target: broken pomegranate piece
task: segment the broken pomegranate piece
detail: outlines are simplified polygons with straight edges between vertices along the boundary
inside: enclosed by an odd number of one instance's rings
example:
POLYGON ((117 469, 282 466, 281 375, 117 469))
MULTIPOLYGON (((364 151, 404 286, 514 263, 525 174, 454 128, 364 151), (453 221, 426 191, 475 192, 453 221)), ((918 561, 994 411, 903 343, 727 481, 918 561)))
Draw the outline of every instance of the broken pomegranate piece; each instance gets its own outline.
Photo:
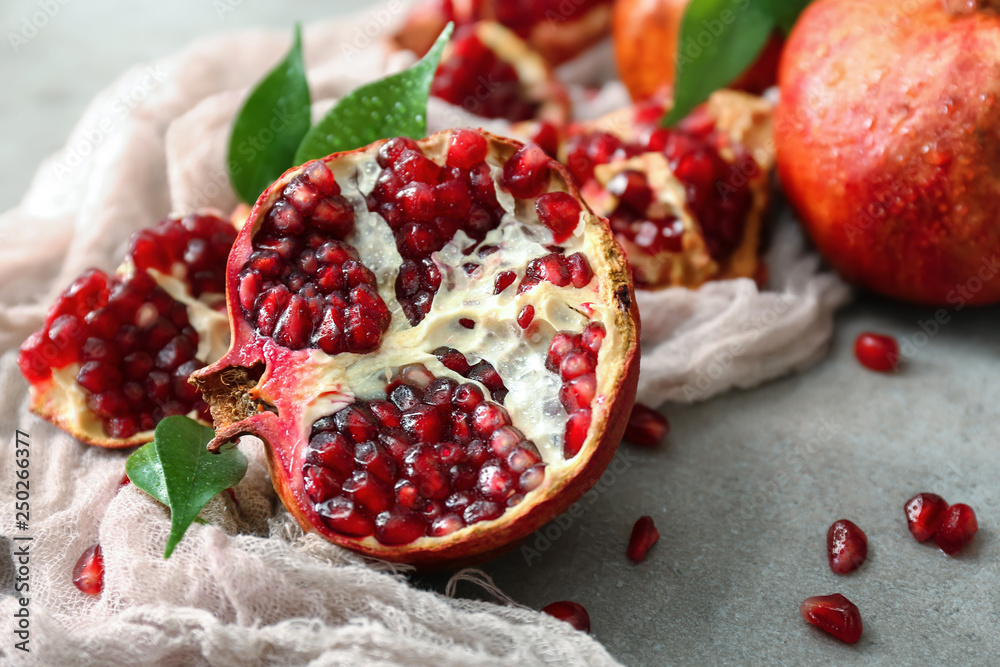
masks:
POLYGON ((536 53, 516 35, 497 23, 484 21, 460 27, 446 48, 431 85, 432 95, 483 118, 501 118, 514 122, 539 119, 555 127, 564 127, 569 115, 569 100, 567 92, 541 56, 536 53))
POLYGON ((825 631, 841 641, 848 643, 855 643, 860 639, 863 629, 861 616, 858 607, 840 593, 831 595, 810 597, 800 604, 800 614, 805 621, 825 631))
POLYGON ((95 268, 84 272, 51 306, 43 326, 22 345, 18 358, 19 368, 31 384, 31 409, 82 441, 104 447, 123 448, 150 441, 156 424, 166 416, 184 414, 208 421, 208 407, 188 380, 189 374, 221 356, 229 342, 227 317, 224 312, 225 266, 236 232, 230 223, 214 215, 202 214, 164 220, 153 228, 135 233, 130 241, 128 257, 117 273, 110 276, 95 268))
POLYGON ((758 97, 722 90, 671 130, 658 126, 666 107, 656 102, 646 102, 595 121, 570 126, 563 159, 580 184, 586 201, 601 215, 606 216, 633 265, 637 285, 648 288, 675 286, 697 287, 708 280, 742 277, 754 278, 758 267, 758 243, 764 214, 768 204, 769 171, 773 161, 769 148, 771 105, 758 97))
POLYGON ((474 130, 454 130, 417 141, 400 137, 318 160, 286 174, 261 196, 235 244, 228 266, 228 305, 234 329, 232 346, 224 358, 193 376, 211 407, 218 434, 213 449, 241 434, 255 434, 267 442, 272 481, 286 506, 305 528, 361 553, 432 569, 482 560, 511 546, 576 501, 596 480, 612 456, 634 398, 638 344, 636 311, 626 263, 609 230, 582 202, 563 167, 534 148, 474 130), (537 200, 557 193, 572 200, 575 220, 554 227, 539 218, 537 200), (318 198, 338 210, 337 225, 318 219, 318 198))

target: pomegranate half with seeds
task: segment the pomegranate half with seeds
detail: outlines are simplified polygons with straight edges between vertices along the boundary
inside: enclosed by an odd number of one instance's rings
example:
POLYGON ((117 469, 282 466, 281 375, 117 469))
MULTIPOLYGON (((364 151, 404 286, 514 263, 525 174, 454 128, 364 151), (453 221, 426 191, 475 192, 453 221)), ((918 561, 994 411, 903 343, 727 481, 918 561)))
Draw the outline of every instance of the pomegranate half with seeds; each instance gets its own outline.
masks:
POLYGON ((536 120, 562 128, 568 121, 570 108, 568 93, 541 56, 513 33, 497 23, 483 21, 459 28, 446 48, 431 85, 432 95, 483 118, 502 118, 515 122, 536 120))
POLYGON ((228 221, 211 214, 197 214, 179 218, 169 218, 132 236, 127 257, 117 273, 110 276, 98 269, 89 269, 55 300, 42 327, 21 346, 17 364, 31 385, 30 400, 32 410, 84 442, 110 448, 125 448, 153 440, 154 427, 163 417, 183 413, 206 422, 209 418, 208 407, 187 380, 192 372, 222 356, 230 341, 225 311, 225 266, 237 231, 228 221))
POLYGON ((595 121, 571 127, 562 158, 581 185, 583 195, 596 212, 608 218, 633 267, 636 284, 647 289, 674 286, 697 287, 708 280, 755 276, 758 270, 758 241, 768 202, 769 171, 773 161, 769 148, 771 131, 771 105, 760 98, 731 91, 719 91, 674 128, 666 130, 658 125, 666 107, 651 100, 595 121))
POLYGON ((584 204, 565 169, 538 148, 470 129, 438 133, 420 142, 399 138, 318 160, 286 173, 259 198, 229 257, 227 294, 234 342, 225 357, 192 377, 212 407, 218 435, 211 448, 246 433, 266 441, 272 481, 287 508, 303 526, 338 544, 370 556, 434 569, 485 559, 512 546, 577 500, 599 477, 616 449, 634 400, 638 366, 638 319, 625 258, 605 223, 584 204))

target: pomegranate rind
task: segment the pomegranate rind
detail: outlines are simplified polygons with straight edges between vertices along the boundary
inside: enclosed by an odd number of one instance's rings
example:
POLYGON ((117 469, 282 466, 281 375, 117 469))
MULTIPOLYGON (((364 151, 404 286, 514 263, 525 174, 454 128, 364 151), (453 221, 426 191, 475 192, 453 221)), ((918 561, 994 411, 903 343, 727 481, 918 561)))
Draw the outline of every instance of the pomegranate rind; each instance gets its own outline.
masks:
MULTIPOLYGON (((237 297, 239 274, 252 252, 252 240, 270 209, 301 168, 286 171, 257 201, 230 254, 227 281, 229 318, 234 337, 228 353, 216 363, 191 375, 211 407, 218 434, 210 449, 247 433, 265 441, 272 482, 287 509, 306 530, 318 532, 326 539, 367 556, 411 564, 423 570, 441 569, 485 561, 511 548, 575 502, 596 483, 614 455, 634 403, 639 369, 639 317, 627 262, 607 223, 583 204, 581 222, 584 237, 594 250, 589 258, 597 276, 593 304, 605 304, 609 319, 603 322, 610 332, 598 356, 598 395, 592 406, 592 418, 585 442, 576 456, 555 466, 549 462, 543 483, 497 519, 476 522, 444 537, 421 537, 405 545, 384 545, 372 537, 354 538, 333 532, 324 525, 306 495, 297 456, 309 441, 300 424, 302 407, 315 397, 320 376, 306 377, 281 370, 295 367, 303 374, 322 353, 317 350, 286 350, 272 340, 259 338, 243 314, 237 297)), ((383 140, 367 147, 322 158, 339 180, 351 178, 361 163, 373 162, 383 140)), ((496 172, 522 145, 518 142, 483 132, 489 144, 488 161, 496 172)), ((552 160, 548 190, 563 190, 579 200, 580 194, 567 170, 552 160)), ((443 162, 452 132, 445 130, 419 142, 425 155, 443 162)), ((379 291, 390 304, 392 286, 379 279, 379 291)), ((395 311, 391 327, 406 321, 401 312, 395 311)), ((325 384, 323 396, 345 388, 325 384)), ((337 355, 347 363, 359 355, 337 355)))
MULTIPOLYGON (((718 262, 710 256, 701 227, 688 207, 684 186, 672 173, 665 157, 660 153, 643 153, 633 157, 595 166, 595 180, 583 185, 583 194, 588 204, 601 215, 610 215, 619 201, 605 189, 609 181, 623 171, 631 169, 645 172, 658 200, 664 202, 683 225, 682 251, 651 254, 621 235, 619 239, 631 263, 642 276, 644 288, 655 289, 677 286, 696 288, 708 281, 738 278, 755 278, 759 265, 760 238, 764 220, 770 205, 770 172, 774 166, 772 105, 761 97, 731 90, 722 90, 714 93, 702 108, 728 143, 720 148, 720 156, 733 167, 733 179, 746 178, 752 195, 752 204, 745 220, 742 242, 723 262, 718 262), (759 167, 755 174, 748 177, 740 171, 736 148, 746 149, 759 167)), ((581 124, 572 130, 583 132, 604 131, 624 141, 633 141, 638 134, 634 108, 627 108, 607 115, 593 122, 581 124)), ((564 162, 568 155, 560 155, 564 162)))

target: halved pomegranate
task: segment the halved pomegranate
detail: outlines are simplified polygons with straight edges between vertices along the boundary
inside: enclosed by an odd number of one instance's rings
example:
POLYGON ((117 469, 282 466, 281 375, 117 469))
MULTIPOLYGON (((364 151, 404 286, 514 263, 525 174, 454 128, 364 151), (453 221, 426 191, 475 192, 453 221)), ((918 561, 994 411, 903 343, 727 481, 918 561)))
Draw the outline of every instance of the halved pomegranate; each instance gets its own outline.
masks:
POLYGON ((135 233, 130 242, 127 258, 114 276, 94 268, 83 273, 51 306, 43 326, 22 345, 17 361, 23 374, 31 384, 31 410, 86 443, 112 448, 124 448, 150 441, 156 424, 166 415, 187 414, 205 421, 209 419, 208 407, 187 380, 193 371, 222 356, 230 341, 224 308, 225 265, 237 231, 229 222, 210 213, 162 220, 156 227, 135 233))
POLYGON ((708 280, 741 277, 754 278, 758 270, 758 245, 763 217, 768 204, 769 171, 773 161, 769 148, 771 133, 771 106, 761 98, 731 91, 719 91, 671 131, 658 125, 666 107, 651 101, 609 115, 597 121, 571 126, 562 159, 577 179, 587 202, 600 214, 608 218, 633 267, 637 286, 649 288, 676 286, 696 287, 708 280))
POLYGON ((402 29, 394 37, 395 44, 423 55, 450 20, 461 26, 484 20, 498 22, 524 39, 552 65, 557 65, 574 57, 610 34, 613 0, 427 0, 414 5, 402 29))
POLYGON ((225 357, 192 377, 212 407, 218 435, 212 448, 245 433, 266 441, 272 480, 286 507, 304 527, 357 552, 432 569, 482 560, 510 547, 575 502, 597 479, 615 451, 634 399, 638 367, 638 320, 626 262, 606 223, 586 208, 565 169, 536 147, 471 130, 441 132, 419 142, 399 138, 318 160, 286 173, 259 198, 229 257, 227 294, 234 342, 225 357))
POLYGON ((483 21, 459 28, 447 46, 431 86, 431 94, 483 118, 503 118, 515 122, 537 119, 562 128, 569 120, 569 98, 567 92, 541 56, 515 35, 498 23, 483 21))

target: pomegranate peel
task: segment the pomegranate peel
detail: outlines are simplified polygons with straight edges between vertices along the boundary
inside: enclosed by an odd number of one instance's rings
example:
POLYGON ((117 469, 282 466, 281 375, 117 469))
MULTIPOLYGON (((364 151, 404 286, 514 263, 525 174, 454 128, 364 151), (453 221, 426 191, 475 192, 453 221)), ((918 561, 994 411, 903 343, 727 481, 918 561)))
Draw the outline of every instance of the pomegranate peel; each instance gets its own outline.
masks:
POLYGON ((565 169, 553 160, 525 160, 533 148, 483 132, 460 130, 439 133, 419 142, 399 138, 331 156, 285 173, 255 204, 229 258, 227 286, 232 345, 225 357, 192 377, 211 406, 218 434, 210 449, 247 433, 265 440, 272 482, 287 508, 306 529, 362 554, 431 569, 482 561, 508 549, 568 507, 596 482, 613 455, 634 399, 638 367, 638 318, 626 262, 606 223, 581 202, 576 228, 561 246, 553 246, 553 231, 538 219, 534 198, 513 198, 507 183, 580 197, 565 169), (320 230, 311 213, 288 217, 284 203, 311 175, 333 173, 337 194, 353 213, 351 224, 320 230), (404 215, 397 209, 425 185, 436 188, 453 182, 468 190, 473 213, 429 216, 417 206, 404 215), (368 289, 365 305, 354 304, 333 286, 325 293, 320 255, 330 262, 354 262, 350 271, 368 289), (347 332, 334 320, 356 310, 365 324, 364 347, 355 352, 326 344, 347 332), (521 329, 516 317, 529 304, 535 310, 528 329, 521 329), (579 252, 590 270, 579 274, 566 256, 579 252), (294 322, 294 334, 285 340, 273 322, 294 322), (482 150, 474 134, 486 140, 485 162, 463 159, 482 150), (496 277, 513 270, 520 287, 496 277), (306 307, 292 303, 305 293, 306 307), (273 267, 271 250, 282 259, 273 267), (268 281, 251 276, 264 271, 268 281))

